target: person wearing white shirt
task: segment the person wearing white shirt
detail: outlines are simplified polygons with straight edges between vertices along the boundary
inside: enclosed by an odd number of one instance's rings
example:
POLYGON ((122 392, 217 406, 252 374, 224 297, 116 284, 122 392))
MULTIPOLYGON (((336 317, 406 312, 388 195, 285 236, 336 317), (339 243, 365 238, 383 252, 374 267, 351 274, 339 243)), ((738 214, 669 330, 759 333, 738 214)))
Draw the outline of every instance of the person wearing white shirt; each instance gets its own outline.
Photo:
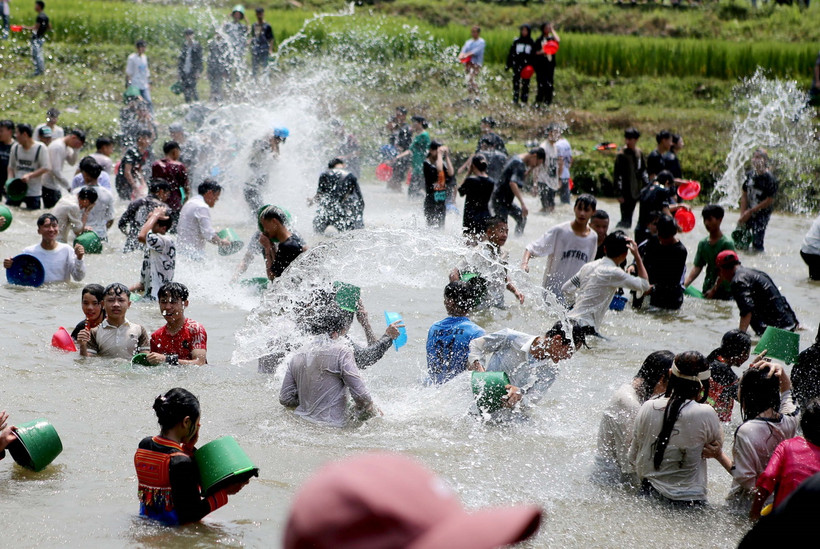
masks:
POLYGON ((204 255, 206 243, 210 242, 219 245, 229 245, 230 242, 219 237, 212 225, 209 210, 214 207, 220 196, 222 187, 212 179, 206 179, 198 186, 198 195, 187 201, 180 212, 177 228, 178 239, 177 244, 177 250, 180 254, 200 260, 204 255))
POLYGON ((561 128, 556 124, 550 124, 547 130, 547 139, 538 146, 544 150, 546 155, 544 163, 535 172, 538 190, 542 207, 541 212, 553 213, 555 204, 555 195, 561 188, 560 175, 563 170, 563 158, 557 153, 556 144, 561 134, 561 128))
POLYGON ((78 152, 85 142, 85 134, 80 130, 71 130, 67 136, 52 140, 48 146, 48 151, 51 167, 51 171, 43 177, 43 190, 42 195, 44 208, 52 208, 61 198, 61 187, 67 190, 71 190, 71 183, 63 173, 63 166, 66 161, 70 165, 76 165, 78 157, 78 152))
POLYGON ((801 257, 809 268, 809 276, 811 280, 820 280, 820 215, 814 221, 804 238, 800 252, 801 257))
POLYGON ((466 41, 459 54, 458 58, 460 62, 464 63, 466 73, 468 92, 471 96, 470 98, 477 103, 479 100, 479 89, 477 79, 483 65, 484 55, 486 44, 485 40, 480 37, 480 27, 476 25, 471 28, 471 38, 466 41))
POLYGON ((54 139, 64 137, 65 133, 63 128, 57 124, 60 112, 57 108, 51 108, 47 110, 46 122, 37 125, 34 129, 32 134, 34 141, 40 141, 39 133, 42 128, 47 127, 51 130, 51 138, 54 139))
POLYGON ((606 257, 584 265, 577 274, 568 280, 562 287, 564 295, 574 299, 574 307, 568 314, 569 318, 576 320, 583 326, 592 326, 597 330, 603 320, 616 290, 621 287, 638 292, 639 296, 647 292, 651 286, 636 243, 630 239, 621 231, 615 231, 607 236, 604 242, 606 257), (631 275, 623 271, 619 265, 624 262, 627 256, 627 251, 631 252, 634 258, 638 276, 631 275))
POLYGON ((19 206, 23 201, 30 210, 40 209, 42 194, 42 179, 51 169, 47 147, 41 143, 35 142, 32 138, 32 127, 27 124, 17 124, 17 143, 13 144, 10 150, 6 178, 11 179, 19 178, 27 184, 26 196, 21 200, 7 199, 6 204, 13 206, 19 206))
POLYGON ((562 137, 555 143, 555 148, 559 158, 559 162, 561 166, 561 170, 559 174, 559 178, 561 185, 559 192, 560 199, 562 204, 570 204, 570 186, 569 182, 571 177, 570 169, 572 162, 572 151, 571 146, 566 138, 562 137))
POLYGON ((597 235, 589 226, 589 220, 597 209, 597 200, 587 193, 578 197, 574 207, 575 219, 552 227, 537 240, 528 244, 525 250, 521 265, 522 270, 529 273, 529 261, 531 257, 549 257, 542 284, 545 289, 553 294, 563 303, 562 286, 586 264, 594 259, 597 247, 597 235))
MULTIPOLYGON (((82 245, 77 244, 73 247, 57 241, 59 233, 59 225, 56 217, 50 213, 44 213, 37 220, 38 232, 41 236, 41 243, 25 248, 21 253, 32 255, 40 261, 45 271, 44 283, 61 282, 69 282, 72 278, 78 282, 85 277, 85 267, 83 261, 85 251, 82 245)), ((13 258, 8 258, 3 261, 4 269, 10 269, 13 263, 13 258)))
POLYGON ((67 243, 72 235, 78 236, 87 230, 93 230, 88 224, 88 218, 91 210, 98 197, 96 190, 89 187, 85 187, 76 195, 70 194, 60 199, 51 212, 57 218, 60 229, 58 241, 67 243))
POLYGON ((129 55, 127 59, 126 73, 128 80, 128 84, 137 87, 141 95, 149 105, 149 109, 152 106, 150 92, 150 72, 148 66, 148 61, 145 54, 146 48, 146 43, 142 40, 138 40, 135 44, 136 48, 136 52, 129 55))

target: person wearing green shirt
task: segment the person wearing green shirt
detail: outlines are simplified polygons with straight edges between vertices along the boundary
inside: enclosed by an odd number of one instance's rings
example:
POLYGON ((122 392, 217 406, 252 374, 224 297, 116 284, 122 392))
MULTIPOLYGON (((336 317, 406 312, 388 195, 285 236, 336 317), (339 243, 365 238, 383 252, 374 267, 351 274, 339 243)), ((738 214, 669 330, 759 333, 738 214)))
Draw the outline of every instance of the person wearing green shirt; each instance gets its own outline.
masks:
POLYGON ((730 285, 719 280, 718 271, 716 264, 717 255, 724 250, 735 250, 734 242, 722 233, 721 226, 724 215, 724 209, 718 205, 706 205, 702 211, 702 216, 705 227, 710 235, 699 242, 694 261, 694 266, 685 279, 684 286, 688 288, 697 278, 706 266, 706 274, 703 289, 704 296, 708 299, 717 299, 728 300, 732 298, 730 285))
POLYGON ((417 134, 414 138, 409 148, 393 159, 392 164, 395 165, 401 158, 411 155, 411 162, 412 170, 408 193, 409 196, 420 196, 424 193, 425 183, 423 166, 431 143, 431 139, 427 130, 428 126, 428 122, 424 117, 416 115, 411 118, 413 132, 417 134))

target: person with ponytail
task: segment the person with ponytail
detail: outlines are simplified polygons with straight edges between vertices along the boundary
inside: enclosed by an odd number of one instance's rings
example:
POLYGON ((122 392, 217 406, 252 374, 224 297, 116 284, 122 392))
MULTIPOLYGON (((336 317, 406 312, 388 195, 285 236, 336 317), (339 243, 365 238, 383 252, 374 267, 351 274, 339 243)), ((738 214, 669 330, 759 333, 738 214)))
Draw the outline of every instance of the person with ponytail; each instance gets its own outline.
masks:
POLYGON ((205 499, 200 496, 200 475, 196 461, 192 459, 199 433, 200 407, 198 399, 184 388, 174 388, 156 398, 153 405, 161 428, 160 435, 144 438, 140 443, 134 459, 138 482, 138 497, 140 501, 140 515, 157 520, 167 525, 175 525, 196 522, 228 502, 228 496, 238 493, 248 482, 236 483, 217 491, 205 499))
POLYGON ((733 478, 732 485, 726 501, 731 507, 748 513, 752 505, 755 483, 766 467, 776 447, 785 440, 794 437, 799 423, 799 413, 792 399, 791 385, 789 377, 780 365, 769 362, 765 359, 759 359, 744 374, 740 381, 738 397, 740 401, 743 422, 735 432, 732 456, 728 469, 733 478))
POLYGON ((721 449, 723 442, 723 432, 717 415, 712 407, 704 403, 708 395, 710 371, 705 357, 697 351, 688 351, 675 356, 665 394, 661 397, 649 400, 643 404, 636 419, 629 456, 630 461, 641 484, 641 494, 678 506, 687 507, 704 505, 707 501, 707 477, 706 456, 713 456, 714 448, 721 449))
POLYGON ((670 350, 655 351, 647 356, 639 370, 630 383, 622 385, 617 391, 605 410, 599 426, 597 449, 595 478, 603 480, 615 480, 628 483, 634 473, 628 459, 635 419, 643 403, 656 396, 664 394, 675 355, 670 350))

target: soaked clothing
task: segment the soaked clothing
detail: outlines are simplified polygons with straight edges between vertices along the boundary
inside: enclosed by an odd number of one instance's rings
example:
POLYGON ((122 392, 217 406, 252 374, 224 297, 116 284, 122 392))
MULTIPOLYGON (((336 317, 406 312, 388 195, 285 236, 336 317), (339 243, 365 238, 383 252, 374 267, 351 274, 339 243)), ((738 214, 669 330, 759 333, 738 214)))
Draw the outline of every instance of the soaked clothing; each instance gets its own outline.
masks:
POLYGON ((168 205, 152 194, 145 196, 131 202, 123 214, 118 222, 118 227, 121 232, 126 235, 126 240, 124 245, 123 252, 130 252, 144 247, 138 240, 138 234, 152 211, 157 208, 161 207, 165 208, 168 205))
POLYGON ((288 363, 280 393, 279 401, 283 406, 295 407, 294 413, 311 421, 335 427, 343 427, 347 422, 347 392, 360 409, 372 405, 372 400, 359 370, 355 362, 352 349, 344 341, 334 340, 326 335, 315 336, 309 344, 294 355, 288 363))
POLYGON ((359 369, 365 369, 379 361, 393 344, 393 340, 389 335, 385 334, 374 342, 365 346, 360 345, 347 336, 344 337, 352 347, 356 364, 359 369))
POLYGON ((141 281, 144 288, 145 296, 156 299, 159 290, 163 284, 173 281, 175 270, 176 247, 172 236, 149 232, 146 237, 146 244, 141 271, 141 281))
POLYGON ((506 153, 495 150, 484 150, 479 152, 487 161, 488 166, 487 171, 488 177, 497 183, 500 179, 507 163, 509 159, 506 153))
POLYGON ((130 165, 130 172, 135 182, 144 164, 144 157, 137 147, 129 147, 126 151, 119 165, 115 181, 115 187, 120 198, 127 201, 130 200, 134 191, 125 176, 126 165, 130 165))
POLYGON ((734 401, 738 399, 738 391, 739 379, 733 370, 731 366, 716 358, 710 361, 710 369, 711 373, 709 393, 707 401, 715 410, 721 422, 731 422, 734 401))
POLYGON ((794 397, 800 407, 804 409, 810 399, 820 395, 817 392, 820 387, 820 345, 816 342, 800 353, 794 366, 791 372, 791 377, 793 388, 794 397))
POLYGON ((275 277, 279 277, 287 268, 302 252, 305 245, 300 236, 293 232, 288 239, 278 244, 276 248, 275 258, 271 267, 271 274, 275 277))
POLYGON ((77 259, 73 246, 63 243, 57 243, 57 247, 52 250, 47 250, 42 247, 41 242, 23 249, 22 253, 31 255, 38 259, 45 270, 44 283, 61 282, 70 282, 72 278, 76 281, 80 281, 86 276, 84 260, 77 259))
POLYGON ((518 185, 521 190, 524 186, 527 167, 519 155, 515 155, 508 160, 497 183, 492 199, 493 205, 497 215, 503 215, 498 212, 511 207, 515 199, 515 195, 510 186, 511 182, 518 185))
POLYGON ((428 227, 442 228, 445 222, 447 190, 446 189, 446 174, 445 170, 439 171, 435 165, 426 159, 423 166, 425 186, 424 212, 428 227))
POLYGON ((572 228, 572 220, 552 227, 537 240, 528 244, 526 248, 534 258, 548 256, 548 262, 541 285, 548 291, 563 301, 562 286, 586 264, 592 260, 597 247, 597 234, 590 229, 585 237, 577 235, 572 228))
POLYGON ((463 219, 463 227, 465 231, 480 234, 485 232, 486 228, 486 220, 490 218, 489 203, 496 185, 495 181, 489 177, 473 175, 467 178, 458 189, 458 193, 465 197, 463 219))
POLYGON ((631 227, 634 210, 640 195, 641 189, 649 183, 649 179, 643 154, 639 149, 631 149, 625 146, 615 157, 613 178, 616 195, 624 199, 620 206, 621 218, 617 226, 626 227, 631 227))
POLYGON ((484 335, 485 331, 466 317, 448 317, 430 326, 426 346, 428 373, 433 383, 439 384, 444 383, 466 370, 470 342, 474 339, 484 335))
POLYGON ((638 245, 649 237, 648 226, 650 222, 652 212, 663 212, 664 209, 675 202, 676 191, 661 185, 652 184, 642 189, 639 198, 639 212, 637 224, 635 230, 635 239, 638 245))
POLYGON ((192 351, 196 349, 207 350, 207 334, 203 326, 190 318, 186 318, 182 327, 176 334, 169 334, 167 325, 160 328, 151 335, 150 344, 151 352, 166 354, 177 354, 179 359, 184 360, 193 360, 192 351))
POLYGON ((508 154, 504 140, 497 134, 493 132, 488 132, 481 135, 475 150, 475 154, 483 154, 489 151, 482 151, 481 148, 482 142, 487 143, 492 151, 499 152, 506 156, 508 154))
POLYGON ((151 167, 151 175, 153 179, 162 179, 168 182, 171 187, 171 192, 166 202, 173 212, 177 212, 177 216, 183 205, 182 192, 190 196, 187 168, 182 162, 165 159, 161 159, 154 162, 151 167))
POLYGON ((654 238, 647 240, 642 248, 641 253, 650 282, 655 287, 649 296, 651 306, 667 309, 678 309, 683 305, 684 295, 682 283, 688 253, 685 246, 679 241, 669 245, 664 245, 654 238))
POLYGON ((505 292, 507 284, 508 268, 508 253, 501 250, 490 242, 483 242, 474 248, 469 256, 458 265, 459 272, 463 274, 468 272, 480 275, 486 282, 486 293, 475 306, 473 310, 484 310, 494 308, 505 309, 505 292))
POLYGON ((741 318, 751 312, 752 316, 750 325, 758 335, 762 334, 768 325, 787 330, 793 329, 798 323, 796 316, 786 299, 780 292, 767 274, 761 271, 741 266, 737 266, 735 275, 731 283, 732 294, 738 306, 741 318))
POLYGON ((634 423, 641 406, 639 398, 632 384, 628 383, 623 385, 618 389, 604 412, 599 425, 597 445, 597 453, 595 458, 596 468, 596 474, 619 480, 628 479, 634 472, 632 465, 629 460, 629 450, 632 442, 634 423))
POLYGON ((648 155, 646 159, 647 171, 650 177, 659 175, 662 170, 668 170, 666 153, 661 153, 657 148, 648 155))
MULTIPOLYGON (((778 189, 778 181, 768 170, 760 174, 753 170, 747 173, 742 189, 746 194, 749 208, 755 207, 766 199, 774 197, 778 189)), ((755 250, 762 251, 764 247, 765 232, 773 210, 772 205, 753 214, 746 224, 746 228, 752 232, 753 246, 755 250)))
MULTIPOLYGON (((750 510, 753 499, 753 492, 758 477, 765 469, 776 447, 782 442, 795 436, 799 423, 800 416, 792 400, 791 391, 781 393, 780 413, 782 414, 779 419, 756 418, 744 422, 736 431, 732 451, 734 466, 732 473, 733 481, 727 500, 730 505, 741 508, 746 512, 750 510)), ((766 503, 771 503, 774 498, 770 498, 766 503)))
POLYGON ((364 199, 356 176, 346 170, 334 169, 328 169, 320 175, 316 196, 319 207, 314 222, 314 230, 318 233, 323 233, 330 225, 341 231, 360 229, 364 227, 363 219, 364 199))
MULTIPOLYGON (((717 255, 722 251, 735 249, 734 242, 723 234, 715 243, 711 243, 709 237, 705 238, 699 242, 694 260, 694 267, 706 267, 706 272, 703 287, 704 294, 713 288, 719 277, 719 272, 716 263, 717 255)), ((718 291, 715 296, 716 299, 731 299, 731 284, 725 281, 721 283, 718 291)))
POLYGON ((779 444, 776 448, 765 469, 756 482, 756 487, 765 489, 774 494, 774 504, 775 508, 805 480, 816 473, 820 472, 820 446, 816 446, 802 437, 794 437, 779 444))
POLYGON ((131 323, 126 319, 120 326, 112 326, 106 319, 99 325, 90 330, 90 340, 88 344, 88 353, 93 356, 131 360, 135 354, 150 351, 148 333, 143 326, 131 323))
POLYGON ((414 138, 410 145, 412 174, 410 184, 408 191, 411 196, 420 194, 424 184, 424 163, 430 147, 431 139, 428 132, 424 130, 414 138))
POLYGON ((226 504, 228 500, 227 492, 223 489, 204 499, 200 497, 200 474, 196 461, 192 459, 193 450, 173 441, 160 436, 143 438, 133 459, 138 479, 138 498, 140 502, 140 515, 159 521, 167 525, 178 525, 198 521, 211 512, 226 504))

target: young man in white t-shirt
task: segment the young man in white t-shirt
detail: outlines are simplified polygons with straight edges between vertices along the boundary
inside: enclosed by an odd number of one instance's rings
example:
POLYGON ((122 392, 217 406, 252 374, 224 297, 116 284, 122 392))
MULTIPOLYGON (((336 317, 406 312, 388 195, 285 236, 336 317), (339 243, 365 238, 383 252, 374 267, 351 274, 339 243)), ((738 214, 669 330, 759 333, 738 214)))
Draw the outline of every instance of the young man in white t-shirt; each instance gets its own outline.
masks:
POLYGON ((61 187, 70 192, 71 182, 63 173, 63 166, 65 162, 72 166, 77 163, 79 149, 85 144, 85 135, 83 131, 74 129, 70 131, 65 137, 54 139, 48 144, 48 151, 51 168, 50 172, 43 177, 42 199, 44 208, 52 208, 61 198, 61 187))
POLYGON ((548 213, 552 213, 555 205, 555 195, 561 188, 560 176, 563 170, 563 158, 559 155, 556 144, 561 135, 561 130, 559 126, 555 124, 550 124, 547 129, 547 139, 538 146, 545 151, 546 157, 544 163, 536 172, 536 176, 538 191, 542 207, 541 212, 548 213))
POLYGON ((147 219, 137 236, 139 242, 145 244, 144 256, 141 271, 141 279, 139 283, 131 287, 130 292, 144 290, 146 298, 157 299, 157 294, 161 286, 167 282, 172 282, 174 276, 176 251, 174 239, 165 233, 171 228, 173 221, 164 207, 157 207, 149 214, 147 219))
POLYGON ((548 256, 548 262, 543 281, 543 287, 557 297, 559 302, 563 303, 561 288, 565 282, 575 275, 582 266, 594 259, 597 247, 597 235, 589 226, 589 220, 596 210, 597 202, 593 196, 585 194, 578 197, 574 207, 575 220, 553 226, 537 240, 528 244, 525 250, 521 265, 522 270, 529 273, 529 261, 531 257, 548 256))
POLYGON ((77 195, 71 194, 61 198, 52 210, 52 214, 58 219, 59 231, 58 241, 66 243, 72 238, 79 235, 88 230, 93 230, 88 224, 89 215, 97 199, 97 194, 96 190, 89 187, 85 187, 79 191, 77 195))
POLYGON ((32 127, 27 124, 17 124, 17 143, 11 147, 7 172, 7 179, 21 178, 28 186, 25 198, 21 200, 7 199, 7 205, 18 206, 24 201, 27 208, 32 210, 41 209, 42 179, 44 175, 50 172, 51 168, 47 147, 43 143, 35 142, 32 138, 32 127))
MULTIPOLYGON (((37 220, 38 232, 41 236, 41 243, 25 248, 21 253, 31 255, 38 259, 44 268, 45 274, 44 283, 59 282, 69 282, 72 278, 76 281, 82 280, 85 275, 85 267, 83 261, 85 251, 82 245, 76 244, 73 248, 67 244, 58 242, 59 227, 57 219, 53 214, 44 213, 37 220)), ((7 269, 12 268, 13 258, 8 258, 3 261, 3 267, 7 269)))
POLYGON ((150 72, 148 66, 148 61, 145 54, 146 48, 146 43, 142 39, 135 42, 136 52, 129 55, 127 59, 126 72, 129 85, 133 85, 139 89, 141 95, 148 105, 152 111, 152 105, 150 93, 150 72))

